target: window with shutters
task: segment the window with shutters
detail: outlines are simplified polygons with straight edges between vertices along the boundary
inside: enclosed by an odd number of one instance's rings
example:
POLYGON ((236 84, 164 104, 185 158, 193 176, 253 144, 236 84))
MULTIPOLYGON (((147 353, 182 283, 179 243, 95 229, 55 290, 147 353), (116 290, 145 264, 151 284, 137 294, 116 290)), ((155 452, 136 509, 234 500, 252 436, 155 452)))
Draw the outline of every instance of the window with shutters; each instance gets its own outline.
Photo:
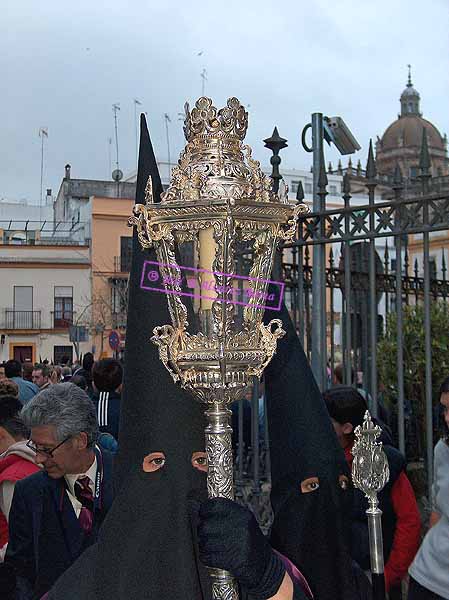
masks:
POLYGON ((129 236, 122 236, 120 239, 120 272, 130 272, 131 268, 132 256, 132 242, 133 238, 129 236))
POLYGON ((53 324, 55 328, 67 328, 74 322, 73 301, 73 286, 54 286, 54 301, 53 324))

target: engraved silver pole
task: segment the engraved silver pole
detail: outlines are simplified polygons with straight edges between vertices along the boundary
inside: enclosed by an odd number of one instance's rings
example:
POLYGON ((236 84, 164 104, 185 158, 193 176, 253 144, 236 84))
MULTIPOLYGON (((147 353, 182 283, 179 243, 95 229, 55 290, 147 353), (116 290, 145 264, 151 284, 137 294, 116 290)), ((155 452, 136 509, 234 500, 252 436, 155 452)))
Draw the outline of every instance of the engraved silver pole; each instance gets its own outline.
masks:
POLYGON ((353 485, 364 493, 368 501, 369 506, 366 512, 368 519, 373 595, 373 600, 385 600, 384 560, 383 551, 382 526, 381 518, 382 512, 378 506, 378 493, 383 489, 389 478, 389 470, 387 458, 382 448, 382 443, 377 440, 381 433, 381 428, 373 423, 369 411, 366 411, 363 424, 355 429, 355 441, 352 452, 354 457, 352 469, 353 485))
MULTIPOLYGON (((208 465, 207 484, 209 498, 222 497, 234 500, 233 475, 232 430, 230 423, 231 412, 223 403, 217 402, 205 411, 208 423, 205 429, 205 442, 208 465)), ((238 600, 238 591, 236 582, 230 574, 224 570, 211 568, 210 572, 212 580, 212 600, 238 600)))

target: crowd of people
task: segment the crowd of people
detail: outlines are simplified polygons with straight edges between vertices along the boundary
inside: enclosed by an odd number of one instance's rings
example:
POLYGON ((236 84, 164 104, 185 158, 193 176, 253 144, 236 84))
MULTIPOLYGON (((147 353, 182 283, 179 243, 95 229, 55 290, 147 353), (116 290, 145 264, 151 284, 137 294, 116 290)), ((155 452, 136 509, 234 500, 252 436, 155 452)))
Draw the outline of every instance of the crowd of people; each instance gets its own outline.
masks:
MULTIPOLYGON (((14 598, 42 598, 79 554, 96 540, 99 528, 111 504, 112 496, 112 455, 117 451, 123 371, 121 363, 114 359, 104 359, 94 362, 89 354, 82 365, 71 367, 66 365, 59 369, 39 364, 27 369, 15 361, 5 362, 0 373, 0 560, 20 574, 14 581, 14 598), (76 483, 77 476, 81 472, 89 481, 85 489, 76 483), (80 528, 70 527, 75 516, 79 520, 80 528), (101 487, 96 486, 97 475, 101 480, 101 487), (66 519, 68 532, 61 525, 66 519), (71 550, 67 552, 67 535, 71 550)), ((400 597, 400 583, 410 575, 409 600, 449 598, 449 586, 447 556, 448 545, 449 437, 449 378, 442 383, 440 398, 445 417, 445 434, 435 447, 434 509, 429 524, 430 528, 420 548, 422 524, 413 490, 407 477, 404 457, 394 448, 387 427, 382 434, 383 446, 388 459, 390 478, 379 499, 383 515, 383 528, 386 589, 392 599, 400 597)), ((366 400, 355 387, 336 384, 322 395, 338 440, 350 470, 355 428, 362 423, 367 406, 366 400)), ((367 503, 361 492, 353 489, 351 559, 369 576, 370 554, 366 511, 367 503)), ((215 564, 213 552, 204 551, 205 560, 215 564)), ((233 515, 227 507, 229 519, 246 519, 245 515, 233 515)), ((208 549, 207 535, 203 533, 203 546, 208 549)), ((303 567, 305 560, 299 556, 298 567, 303 567)), ((3 570, 2 578, 7 590, 7 579, 3 570)), ((313 491, 314 480, 307 483, 313 491)), ((150 469, 155 468, 153 462, 148 463, 150 469)))
MULTIPOLYGON (((52 485, 61 485, 71 503, 62 503, 61 519, 73 517, 72 508, 78 518, 84 509, 76 498, 79 494, 73 473, 84 470, 95 481, 94 471, 101 473, 101 518, 105 515, 110 504, 111 486, 111 457, 117 449, 123 369, 120 362, 111 358, 94 361, 92 354, 86 353, 81 365, 20 364, 17 360, 10 360, 0 366, 0 561, 14 566, 24 575, 16 579, 14 594, 21 599, 40 597, 40 588, 44 594, 48 588, 73 560, 73 554, 64 557, 64 547, 68 533, 62 530, 37 548, 34 544, 34 536, 41 540, 54 524, 54 509, 45 502, 45 493, 55 491, 52 485), (27 479, 33 473, 38 474, 37 478, 27 479), (96 467, 90 465, 93 456, 96 467)), ((94 535, 102 519, 90 519, 89 536, 94 535)), ((7 590, 9 578, 5 577, 0 589, 7 590)), ((89 538, 86 534, 82 547, 88 543, 89 538)), ((90 496, 88 490, 83 497, 90 496)))

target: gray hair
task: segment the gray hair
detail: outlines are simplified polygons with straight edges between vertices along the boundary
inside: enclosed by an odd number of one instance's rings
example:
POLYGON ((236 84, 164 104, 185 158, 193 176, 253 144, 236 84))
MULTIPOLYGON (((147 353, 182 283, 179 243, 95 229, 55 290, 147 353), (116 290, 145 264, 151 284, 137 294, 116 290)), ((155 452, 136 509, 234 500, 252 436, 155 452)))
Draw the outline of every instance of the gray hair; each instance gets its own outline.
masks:
POLYGON ((57 438, 60 442, 69 437, 85 431, 88 441, 88 447, 92 447, 98 439, 99 433, 96 413, 94 405, 87 394, 79 387, 70 383, 59 383, 48 387, 32 398, 22 409, 21 416, 25 424, 29 429, 40 426, 55 426, 57 438))
POLYGON ((65 366, 63 367, 62 368, 62 375, 63 377, 72 375, 72 370, 69 366, 65 366))

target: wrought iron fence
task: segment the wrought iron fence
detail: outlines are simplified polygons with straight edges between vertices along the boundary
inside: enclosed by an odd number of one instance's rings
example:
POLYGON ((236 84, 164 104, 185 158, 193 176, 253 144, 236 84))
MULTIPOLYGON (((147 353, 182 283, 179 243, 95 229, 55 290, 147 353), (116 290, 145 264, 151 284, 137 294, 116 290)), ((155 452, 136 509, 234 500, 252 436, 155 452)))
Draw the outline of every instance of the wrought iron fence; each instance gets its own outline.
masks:
MULTIPOLYGON (((323 210, 310 213, 299 220, 297 241, 283 247, 281 276, 286 285, 285 300, 309 359, 313 359, 314 339, 319 330, 318 349, 324 387, 332 384, 332 376, 338 363, 342 365, 344 383, 358 386, 367 399, 374 416, 385 416, 383 400, 388 396, 392 402, 389 418, 395 441, 408 460, 424 460, 429 491, 432 480, 433 447, 438 433, 438 384, 432 370, 449 375, 449 360, 436 355, 437 341, 432 339, 432 312, 437 305, 442 305, 449 316, 447 266, 449 247, 449 194, 439 180, 434 187, 427 168, 421 167, 420 188, 405 188, 400 172, 396 170, 391 199, 379 201, 375 198, 376 181, 370 168, 366 179, 367 201, 365 205, 351 203, 350 176, 344 175, 342 207, 329 209, 325 208, 326 186, 320 188, 323 210), (394 334, 394 381, 381 381, 379 374, 379 364, 384 362, 383 348, 386 336, 394 334), (420 378, 416 386, 410 385, 410 353, 414 349, 423 355, 420 378), (410 348, 409 323, 419 317, 423 333, 410 348), (323 309, 318 315, 313 312, 313 280, 318 281, 323 309), (444 360, 438 366, 433 360, 444 360), (321 255, 312 250, 320 248, 321 255)), ((238 407, 236 442, 236 482, 239 496, 260 496, 264 482, 269 480, 269 435, 267 430, 261 435, 255 419, 260 410, 253 397, 251 404, 251 434, 245 443, 243 433, 244 405, 238 407)))

